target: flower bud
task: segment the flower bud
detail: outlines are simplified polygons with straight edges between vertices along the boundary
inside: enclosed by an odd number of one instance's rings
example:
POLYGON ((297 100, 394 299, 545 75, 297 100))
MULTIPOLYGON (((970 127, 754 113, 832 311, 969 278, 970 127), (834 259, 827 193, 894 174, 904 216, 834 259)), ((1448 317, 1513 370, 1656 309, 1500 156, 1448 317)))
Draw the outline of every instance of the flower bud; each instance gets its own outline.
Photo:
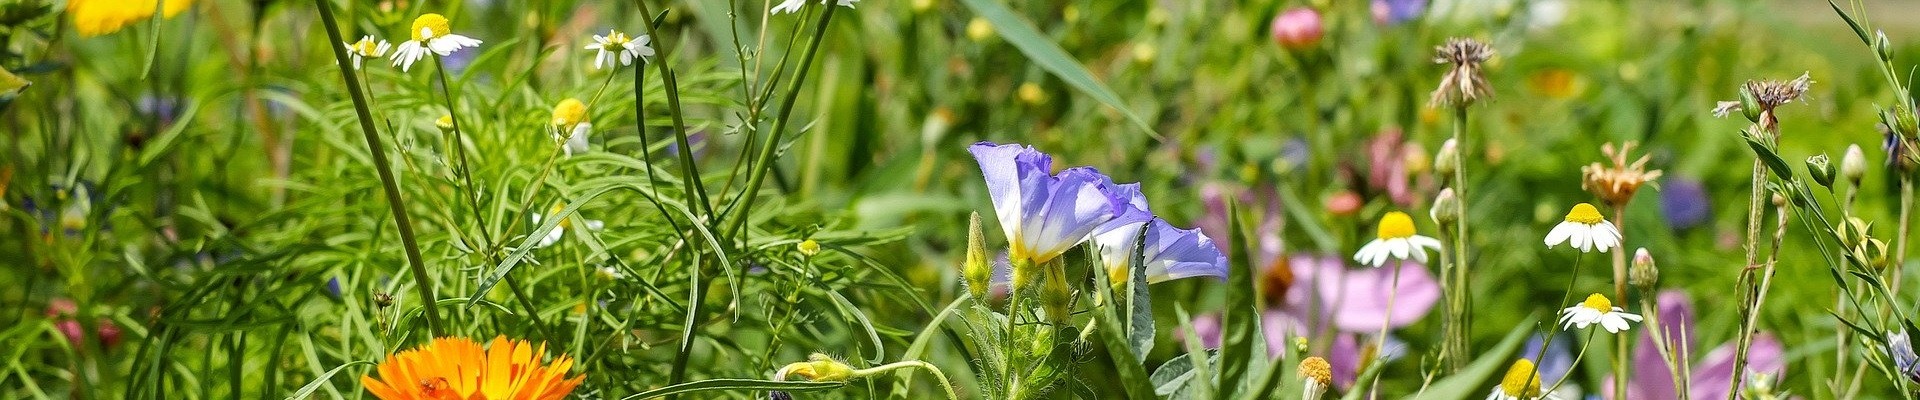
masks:
POLYGON ((854 369, 846 364, 838 361, 827 355, 820 353, 814 353, 809 356, 809 361, 792 363, 780 369, 774 376, 774 380, 784 380, 789 376, 796 376, 814 382, 844 382, 853 378, 854 369))
POLYGON ((982 18, 976 17, 969 22, 966 27, 966 33, 968 38, 976 42, 984 41, 990 38, 995 32, 993 27, 989 22, 982 18))
POLYGON ((1271 24, 1271 34, 1274 41, 1284 48, 1290 50, 1298 50, 1310 48, 1319 43, 1324 35, 1324 28, 1321 15, 1315 10, 1305 7, 1298 7, 1286 11, 1275 17, 1271 24))
POLYGON ((444 133, 450 133, 454 128, 452 117, 449 115, 443 115, 443 116, 435 120, 435 126, 444 133))
POLYGON ((1858 246, 1870 237, 1872 224, 1857 217, 1847 217, 1845 221, 1837 227, 1837 235, 1844 246, 1851 247, 1858 246))
MULTIPOLYGON (((1440 175, 1444 178, 1449 177, 1457 170, 1460 156, 1456 140, 1452 139, 1447 139, 1441 146, 1435 156, 1433 165, 1435 173, 1440 175)), ((1459 184, 1459 182, 1454 182, 1454 184, 1459 184)))
POLYGON ((1639 288, 1643 291, 1650 292, 1654 289, 1658 279, 1658 271, 1653 258, 1645 248, 1638 248, 1635 254, 1629 272, 1629 283, 1639 288))
POLYGON ((1743 88, 1740 92, 1740 108, 1743 114, 1750 122, 1759 123, 1760 119, 1761 109, 1755 93, 1750 90, 1743 88))
POLYGON ((820 251, 821 247, 819 243, 812 239, 807 239, 796 244, 796 250, 804 256, 811 257, 815 255, 820 251))
POLYGON ((1872 46, 1880 60, 1892 61, 1890 45, 1890 41, 1883 30, 1877 30, 1873 41, 1872 46))
POLYGON ((1831 188, 1837 174, 1837 170, 1834 165, 1830 162, 1829 157, 1824 153, 1808 157, 1805 162, 1808 173, 1814 181, 1823 187, 1831 188))
POLYGON ((1048 321, 1055 324, 1062 324, 1067 323, 1073 298, 1073 292, 1065 275, 1065 267, 1056 259, 1044 267, 1045 271, 1041 292, 1039 296, 1048 321))
POLYGON ((992 266, 987 253, 980 215, 976 212, 970 216, 969 237, 966 259, 962 270, 967 288, 976 301, 986 301, 991 283, 992 266))
POLYGON ((1848 147, 1841 160, 1840 173, 1853 185, 1858 186, 1863 178, 1866 167, 1866 161, 1863 152, 1859 146, 1856 144, 1848 147))
POLYGON ((1884 241, 1877 239, 1869 238, 1860 245, 1853 249, 1852 253, 1857 262, 1861 263, 1865 267, 1869 268, 1876 271, 1884 269, 1888 266, 1888 248, 1884 241))
POLYGON ((1436 197, 1431 208, 1430 215, 1437 224, 1444 226, 1449 226, 1458 221, 1461 206, 1453 188, 1443 188, 1436 197))

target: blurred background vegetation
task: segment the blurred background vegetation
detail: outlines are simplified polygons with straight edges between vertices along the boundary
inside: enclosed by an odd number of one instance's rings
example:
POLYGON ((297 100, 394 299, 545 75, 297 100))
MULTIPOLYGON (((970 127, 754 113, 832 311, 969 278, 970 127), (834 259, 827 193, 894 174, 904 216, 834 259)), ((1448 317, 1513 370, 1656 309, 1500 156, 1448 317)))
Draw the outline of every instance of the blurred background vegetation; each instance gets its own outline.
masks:
MULTIPOLYGON (((708 303, 719 310, 703 324, 691 377, 759 377, 814 350, 873 361, 894 359, 935 312, 956 295, 968 213, 991 208, 966 144, 981 140, 1032 143, 1066 165, 1092 165, 1122 181, 1142 181, 1159 214, 1185 227, 1221 216, 1204 204, 1208 193, 1272 206, 1285 224, 1269 232, 1292 254, 1350 254, 1370 237, 1373 218, 1390 209, 1422 215, 1437 188, 1419 167, 1449 134, 1449 116, 1426 103, 1443 67, 1431 62, 1432 47, 1453 36, 1480 38, 1500 52, 1487 68, 1495 99, 1474 111, 1472 164, 1477 342, 1493 342, 1525 317, 1553 309, 1574 256, 1538 244, 1571 203, 1593 201, 1579 186, 1579 166, 1601 161, 1600 144, 1636 140, 1666 176, 1631 205, 1623 222, 1629 248, 1646 247, 1660 258, 1662 286, 1687 290, 1702 307, 1699 344, 1722 343, 1735 334, 1737 313, 1713 305, 1734 302, 1750 153, 1736 135, 1748 123, 1707 112, 1747 80, 1812 76, 1812 93, 1781 113, 1785 160, 1861 145, 1876 166, 1884 159, 1876 107, 1894 101, 1871 56, 1824 1, 1440 0, 1408 18, 1376 18, 1372 3, 1356 1, 1010 1, 1150 124, 1150 133, 1038 67, 960 3, 932 0, 867 0, 837 16, 795 111, 795 134, 756 207, 746 256, 708 303), (1310 46, 1282 47, 1269 32, 1275 15, 1308 6, 1325 18, 1324 35, 1310 46), (827 247, 819 256, 801 255, 793 245, 810 238, 827 247), (1330 199, 1361 199, 1358 210, 1329 210, 1330 199)), ((0 398, 271 397, 283 395, 347 362, 368 361, 420 339, 412 283, 327 40, 310 2, 203 0, 181 15, 95 38, 75 35, 56 1, 0 0, 0 65, 33 85, 0 97, 0 190, 0 367, 0 398)), ((653 75, 642 88, 652 142, 636 137, 632 80, 590 68, 587 37, 614 28, 641 32, 639 11, 628 1, 337 1, 344 34, 402 38, 412 16, 431 11, 453 17, 455 31, 487 42, 450 63, 480 185, 489 200, 484 225, 469 218, 433 119, 446 113, 428 72, 403 73, 372 60, 367 71, 378 117, 443 298, 466 298, 497 260, 468 244, 477 230, 511 244, 531 231, 527 217, 617 182, 644 182, 643 168, 671 175, 670 160, 685 153, 698 159, 709 187, 738 188, 729 175, 766 121, 745 119, 744 93, 765 84, 758 72, 798 43, 800 16, 766 16, 762 2, 671 1, 655 47, 672 49, 693 148, 671 144, 663 89, 653 75), (543 180, 550 108, 562 98, 594 99, 595 154, 561 159, 543 180), (765 46, 764 57, 740 57, 742 47, 765 46)), ((603 232, 578 229, 516 271, 530 302, 497 289, 450 316, 460 334, 541 339, 583 361, 585 395, 613 397, 666 384, 689 291, 671 223, 635 191, 586 199, 578 217, 607 221, 603 232)), ((1832 286, 1804 233, 1795 229, 1761 325, 1788 343, 1787 388, 1820 398, 1819 363, 1833 356, 1832 286)), ((1893 39, 1896 66, 1920 65, 1911 2, 1888 0, 1864 3, 1864 16, 1893 39)), ((1161 325, 1175 324, 1175 304, 1196 315, 1218 308, 1217 282, 1184 281, 1156 287, 1161 325)), ((1897 204, 1889 175, 1875 168, 1865 183, 1857 212, 1891 231, 1897 204)), ((1416 354, 1435 348, 1440 322, 1433 315, 1401 334, 1416 354)), ((336 376, 319 396, 362 397, 355 368, 336 376)), ((935 364, 963 371, 967 358, 936 345, 935 364)), ((841 394, 885 393, 892 382, 879 380, 841 394)), ((1589 290, 1605 286, 1605 268, 1587 268, 1589 290)), ((1390 391, 1417 388, 1418 379, 1388 379, 1390 391)), ((1169 344, 1148 360, 1151 365, 1179 355, 1169 344)), ((1597 384, 1604 369, 1588 367, 1586 382, 1597 384)))

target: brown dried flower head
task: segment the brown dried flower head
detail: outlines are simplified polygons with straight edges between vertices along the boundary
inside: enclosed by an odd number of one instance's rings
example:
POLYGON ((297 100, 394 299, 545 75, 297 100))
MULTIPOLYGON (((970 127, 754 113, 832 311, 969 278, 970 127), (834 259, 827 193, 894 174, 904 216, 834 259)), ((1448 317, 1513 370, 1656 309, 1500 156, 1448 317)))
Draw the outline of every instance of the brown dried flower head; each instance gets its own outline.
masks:
POLYGON ((1744 89, 1752 95, 1760 109, 1764 111, 1770 111, 1777 107, 1800 99, 1808 90, 1811 82, 1809 73, 1805 73, 1793 81, 1779 81, 1775 80, 1759 81, 1748 81, 1744 89))
POLYGON ((1493 94, 1482 72, 1482 64, 1495 56, 1495 51, 1485 44, 1470 38, 1450 38, 1446 43, 1436 47, 1434 62, 1438 64, 1452 64, 1452 68, 1446 72, 1438 86, 1432 93, 1430 101, 1433 106, 1456 105, 1465 107, 1482 98, 1491 98, 1493 94))
POLYGON ((1604 144, 1601 149, 1611 165, 1596 162, 1582 167, 1582 188, 1600 198, 1611 206, 1619 207, 1625 205, 1634 195, 1641 186, 1651 183, 1657 188, 1656 180, 1663 172, 1659 170, 1646 171, 1645 166, 1651 157, 1643 155, 1635 161, 1628 162, 1629 153, 1637 143, 1629 140, 1617 147, 1612 143, 1604 144))

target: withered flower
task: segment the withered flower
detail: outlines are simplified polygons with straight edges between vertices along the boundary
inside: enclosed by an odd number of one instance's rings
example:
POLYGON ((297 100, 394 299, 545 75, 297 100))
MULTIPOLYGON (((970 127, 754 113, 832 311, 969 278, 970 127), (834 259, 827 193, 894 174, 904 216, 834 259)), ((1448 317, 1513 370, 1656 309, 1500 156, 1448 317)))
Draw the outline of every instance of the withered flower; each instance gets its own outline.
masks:
POLYGON ((1467 106, 1482 98, 1491 98, 1493 93, 1482 72, 1482 64, 1494 56, 1496 52, 1485 44, 1470 38, 1451 38, 1444 44, 1436 47, 1434 62, 1438 64, 1449 64, 1453 65, 1445 74, 1436 89, 1432 92, 1430 103, 1435 107, 1448 105, 1467 106))
POLYGON ((1651 156, 1643 155, 1633 162, 1628 161, 1629 153, 1637 143, 1630 140, 1617 147, 1612 143, 1603 144, 1601 150, 1611 165, 1596 162, 1582 167, 1582 188, 1614 207, 1622 207, 1630 200, 1642 185, 1652 183, 1654 188, 1658 187, 1655 181, 1663 172, 1659 170, 1646 170, 1645 166, 1651 156))
POLYGON ((1777 120, 1774 111, 1777 107, 1801 99, 1807 92, 1811 84, 1810 75, 1804 72, 1800 77, 1789 81, 1770 80, 1760 81, 1748 81, 1741 87, 1740 98, 1736 101, 1720 101, 1712 111, 1715 116, 1723 118, 1737 110, 1760 127, 1763 132, 1776 132, 1777 120))

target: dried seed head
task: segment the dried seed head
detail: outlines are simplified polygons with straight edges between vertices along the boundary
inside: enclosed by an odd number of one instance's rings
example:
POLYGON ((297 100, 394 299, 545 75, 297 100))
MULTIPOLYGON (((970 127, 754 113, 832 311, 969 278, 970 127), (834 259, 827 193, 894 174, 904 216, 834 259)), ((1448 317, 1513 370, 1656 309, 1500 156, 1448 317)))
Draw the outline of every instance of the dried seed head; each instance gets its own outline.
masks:
POLYGON ((1798 100, 1807 92, 1811 83, 1809 74, 1804 73, 1799 77, 1790 81, 1769 80, 1765 81, 1748 81, 1745 86, 1745 91, 1752 96, 1761 111, 1768 112, 1779 106, 1798 100))
POLYGON ((1663 174, 1660 170, 1646 170, 1645 166, 1651 158, 1645 155, 1631 162, 1628 161, 1628 154, 1637 143, 1628 141, 1617 147, 1611 143, 1603 144, 1601 150, 1610 164, 1595 163, 1582 167, 1582 188, 1600 198, 1610 205, 1617 207, 1625 205, 1634 195, 1641 186, 1651 183, 1657 188, 1655 180, 1663 174))
POLYGON ((1482 98, 1490 98, 1493 94, 1482 72, 1482 65, 1495 55, 1495 51, 1488 46, 1476 40, 1468 38, 1451 38, 1445 43, 1436 47, 1434 62, 1438 64, 1451 64, 1451 68, 1444 74, 1440 83, 1432 93, 1430 103, 1434 106, 1454 106, 1465 107, 1482 98))

